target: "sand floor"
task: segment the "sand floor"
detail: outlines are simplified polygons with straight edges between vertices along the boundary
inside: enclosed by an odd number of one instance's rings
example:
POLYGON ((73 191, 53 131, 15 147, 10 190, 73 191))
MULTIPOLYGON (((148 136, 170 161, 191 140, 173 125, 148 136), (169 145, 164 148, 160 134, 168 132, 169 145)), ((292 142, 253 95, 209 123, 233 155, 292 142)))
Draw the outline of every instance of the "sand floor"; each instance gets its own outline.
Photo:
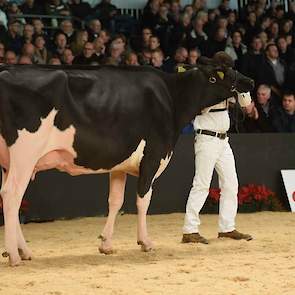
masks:
MULTIPOLYGON (((8 267, 6 259, 2 258, 0 262, 0 294, 7 295, 45 294, 56 295, 124 294, 199 294, 206 295, 213 294, 232 295, 237 294, 258 295, 268 295, 295 294, 295 213, 255 213, 255 214, 239 214, 237 220, 238 230, 255 235, 255 240, 248 242, 216 238, 217 215, 202 215, 202 234, 210 240, 210 245, 180 244, 183 214, 156 215, 148 217, 150 234, 157 249, 150 253, 141 253, 136 243, 136 215, 119 216, 117 222, 114 243, 117 253, 110 256, 98 254, 98 237, 106 218, 87 218, 38 224, 32 223, 22 226, 35 258, 16 268, 8 267)), ((3 227, 0 227, 0 249, 3 249, 3 227)))

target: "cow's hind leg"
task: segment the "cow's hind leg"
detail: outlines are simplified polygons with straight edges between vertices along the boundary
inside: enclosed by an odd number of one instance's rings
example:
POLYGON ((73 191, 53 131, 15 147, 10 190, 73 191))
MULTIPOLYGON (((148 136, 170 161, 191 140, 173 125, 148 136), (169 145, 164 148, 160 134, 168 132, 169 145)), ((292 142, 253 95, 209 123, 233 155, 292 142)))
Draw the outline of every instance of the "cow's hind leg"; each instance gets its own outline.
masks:
POLYGON ((158 150, 152 150, 147 146, 144 152, 144 156, 140 164, 140 172, 138 182, 137 208, 138 210, 138 222, 137 239, 138 243, 141 247, 142 251, 146 252, 152 250, 153 246, 152 242, 148 237, 146 217, 150 202, 152 194, 152 185, 160 165, 161 157, 158 150))
POLYGON ((34 165, 25 161, 26 157, 24 155, 21 161, 11 162, 11 163, 7 177, 3 186, 1 190, 1 194, 3 201, 3 206, 5 226, 5 245, 7 256, 9 256, 9 261, 11 266, 15 266, 20 264, 21 259, 30 259, 31 255, 23 236, 21 230, 19 223, 18 214, 21 203, 21 201, 31 177, 33 171, 34 165))
POLYGON ((110 172, 109 196, 108 200, 109 204, 109 211, 107 221, 100 237, 102 241, 99 250, 101 253, 108 254, 113 254, 112 242, 112 238, 114 227, 116 217, 118 212, 122 206, 124 198, 124 194, 126 181, 126 173, 122 172, 110 172))
MULTIPOLYGON (((23 235, 19 220, 17 217, 17 235, 18 251, 20 256, 22 260, 30 260, 32 256, 32 254, 28 247, 23 235)), ((7 177, 7 173, 4 168, 3 170, 2 168, 2 183, 1 188, 3 187, 7 177)), ((9 254, 7 252, 2 254, 4 255, 4 256, 9 254)))

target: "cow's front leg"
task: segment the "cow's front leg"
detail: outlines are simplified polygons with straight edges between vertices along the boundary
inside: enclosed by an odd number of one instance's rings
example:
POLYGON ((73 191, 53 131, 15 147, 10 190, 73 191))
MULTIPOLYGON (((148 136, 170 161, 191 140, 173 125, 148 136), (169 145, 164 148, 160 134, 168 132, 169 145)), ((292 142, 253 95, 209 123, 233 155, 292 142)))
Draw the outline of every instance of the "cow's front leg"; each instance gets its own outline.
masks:
POLYGON ((127 175, 123 172, 110 172, 110 183, 109 196, 108 200, 109 204, 109 211, 107 220, 101 235, 100 236, 101 240, 101 244, 99 248, 100 253, 108 254, 112 254, 114 252, 112 246, 112 236, 113 234, 115 221, 117 214, 122 206, 124 198, 126 179, 127 175))
POLYGON ((152 250, 153 248, 153 244, 151 240, 150 240, 148 236, 147 225, 147 221, 146 219, 152 193, 152 189, 150 189, 146 195, 143 198, 138 195, 137 198, 138 219, 137 238, 137 242, 141 247, 142 251, 147 252, 152 250))

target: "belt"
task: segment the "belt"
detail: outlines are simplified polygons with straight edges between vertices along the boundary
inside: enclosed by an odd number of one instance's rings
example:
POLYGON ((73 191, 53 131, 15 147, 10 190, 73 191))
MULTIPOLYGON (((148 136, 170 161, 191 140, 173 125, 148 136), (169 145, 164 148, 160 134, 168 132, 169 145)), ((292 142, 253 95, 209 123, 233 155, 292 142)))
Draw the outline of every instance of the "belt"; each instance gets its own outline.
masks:
POLYGON ((220 109, 210 109, 209 112, 218 112, 225 111, 228 109, 226 108, 222 108, 220 109))
POLYGON ((208 130, 198 129, 197 129, 196 133, 198 134, 202 134, 211 136, 216 137, 223 140, 227 138, 227 133, 220 133, 208 130))

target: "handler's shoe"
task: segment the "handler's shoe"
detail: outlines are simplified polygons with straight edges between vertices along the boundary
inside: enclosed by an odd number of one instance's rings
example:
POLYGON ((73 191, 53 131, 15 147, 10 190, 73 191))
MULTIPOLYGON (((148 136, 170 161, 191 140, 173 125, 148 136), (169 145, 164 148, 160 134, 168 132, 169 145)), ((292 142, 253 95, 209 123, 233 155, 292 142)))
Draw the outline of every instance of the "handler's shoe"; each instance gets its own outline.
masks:
POLYGON ((247 241, 249 241, 253 239, 253 237, 252 236, 248 234, 244 234, 237 231, 238 230, 234 230, 230 232, 222 232, 218 233, 218 238, 229 238, 237 240, 241 240, 243 239, 247 241))
POLYGON ((182 243, 198 243, 209 244, 208 240, 202 236, 198 233, 191 233, 189 234, 183 234, 182 241, 182 243))

